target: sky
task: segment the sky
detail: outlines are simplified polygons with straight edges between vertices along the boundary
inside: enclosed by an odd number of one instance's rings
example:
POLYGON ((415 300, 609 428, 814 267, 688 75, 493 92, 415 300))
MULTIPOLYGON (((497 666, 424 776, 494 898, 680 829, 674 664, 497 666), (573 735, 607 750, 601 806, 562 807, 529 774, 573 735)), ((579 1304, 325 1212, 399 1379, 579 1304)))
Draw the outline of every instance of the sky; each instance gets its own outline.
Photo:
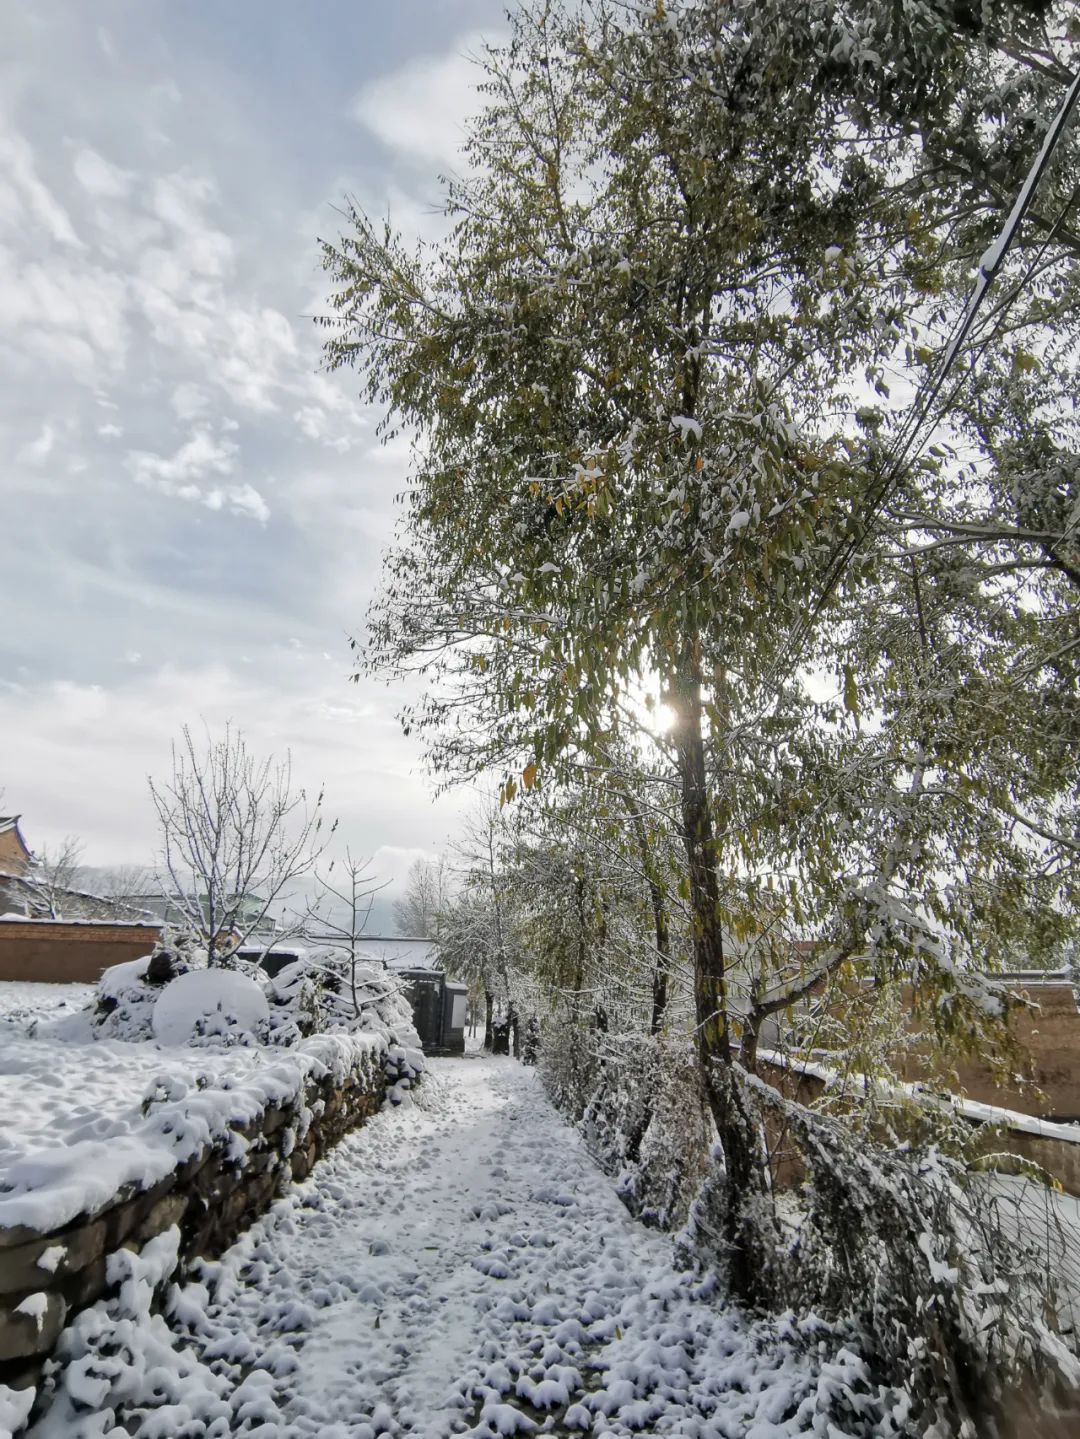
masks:
POLYGON ((342 846, 373 856, 377 873, 396 882, 416 855, 442 850, 472 797, 453 793, 434 802, 417 743, 401 735, 395 716, 401 698, 375 681, 350 682, 349 635, 359 636, 407 469, 407 453, 377 444, 377 416, 356 398, 356 376, 320 373, 320 334, 311 317, 327 308, 317 238, 337 235, 344 195, 414 234, 433 230, 440 172, 453 166, 465 116, 474 107, 477 45, 505 32, 504 5, 491 0, 324 0, 312 7, 276 0, 33 0, 0 0, 0 704, 0 813, 18 813, 32 849, 80 836, 90 865, 150 862, 157 844, 146 775, 168 775, 171 743, 183 724, 238 725, 259 753, 290 751, 299 782, 324 789, 342 846))

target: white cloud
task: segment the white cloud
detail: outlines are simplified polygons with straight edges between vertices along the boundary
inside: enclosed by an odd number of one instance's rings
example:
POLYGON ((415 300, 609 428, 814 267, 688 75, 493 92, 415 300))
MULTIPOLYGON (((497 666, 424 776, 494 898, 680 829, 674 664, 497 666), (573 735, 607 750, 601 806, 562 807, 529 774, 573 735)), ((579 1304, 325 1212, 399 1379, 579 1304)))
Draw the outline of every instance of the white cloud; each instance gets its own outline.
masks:
POLYGON ((58 680, 0 687, 0 731, 20 762, 6 785, 5 802, 24 815, 24 830, 31 845, 40 847, 73 832, 87 839, 87 862, 99 864, 151 858, 156 845, 156 828, 145 777, 168 774, 170 743, 185 722, 199 728, 203 719, 216 732, 229 720, 242 729, 255 753, 280 755, 291 748, 296 782, 314 792, 327 780, 327 814, 340 819, 335 848, 375 854, 380 878, 398 878, 418 855, 436 853, 470 798, 450 794, 433 809, 429 792, 415 776, 416 751, 387 714, 381 687, 370 681, 354 688, 327 674, 318 659, 301 668, 296 686, 286 690, 276 666, 269 665, 263 674, 219 663, 187 668, 144 653, 141 664, 131 660, 116 685, 58 680), (86 763, 88 734, 94 736, 93 764, 86 763), (353 717, 340 713, 343 699, 358 709, 353 717))
POLYGON ((129 195, 134 179, 133 174, 116 166, 88 146, 78 149, 73 161, 73 171, 78 182, 87 193, 98 199, 123 199, 129 195))
POLYGON ((126 457, 126 465, 137 482, 168 496, 199 504, 212 511, 228 510, 232 514, 265 523, 272 513, 262 495, 249 483, 204 486, 201 482, 213 475, 230 475, 234 471, 239 450, 235 442, 222 438, 215 438, 206 428, 200 428, 169 457, 143 450, 130 450, 126 457))
POLYGON ((215 197, 215 187, 207 177, 181 171, 154 181, 150 209, 181 241, 184 256, 192 271, 218 279, 231 271, 234 257, 232 240, 208 221, 204 212, 206 207, 215 197))
MULTIPOLYGON (((123 365, 130 337, 127 315, 128 295, 123 278, 95 265, 54 259, 45 262, 21 258, 11 247, 0 245, 0 306, 7 334, 20 333, 20 341, 44 356, 58 352, 67 359, 74 353, 65 342, 80 343, 88 349, 91 362, 96 359, 116 368, 123 365)), ((86 356, 79 355, 79 369, 84 369, 86 356)))
MULTIPOLYGON (((20 353, 18 361, 19 368, 23 368, 27 359, 41 360, 46 367, 87 384, 92 384, 97 377, 98 357, 92 347, 81 337, 43 330, 36 333, 30 332, 21 336, 19 341, 20 353)), ((0 290, 0 311, 3 311, 3 294, 0 290)))
POLYGON ((202 499, 207 508, 216 509, 227 507, 231 513, 243 517, 250 517, 264 524, 269 519, 271 512, 262 495, 248 483, 242 485, 212 490, 202 499))
POLYGON ((297 350, 294 333, 288 320, 277 310, 265 306, 258 309, 233 308, 226 316, 227 342, 219 357, 217 377, 223 389, 235 402, 255 411, 267 411, 277 408, 272 392, 295 382, 289 364, 296 356, 297 350))
POLYGON ((481 107, 475 88, 482 74, 468 56, 482 54, 483 40, 479 34, 470 34, 458 41, 449 55, 421 57, 362 88, 350 106, 350 115, 392 149, 426 165, 437 164, 459 167, 463 161, 459 153, 467 118, 481 107))
POLYGON ((133 450, 127 456, 128 467, 139 481, 161 480, 170 485, 180 485, 187 481, 201 478, 211 473, 230 474, 235 466, 237 446, 228 440, 216 440, 207 429, 197 429, 188 440, 168 458, 149 451, 133 450))
POLYGON ((54 241, 66 246, 79 247, 81 243, 65 210, 38 176, 33 150, 24 137, 12 131, 0 128, 0 175, 7 178, 5 214, 37 222, 54 241))
POLYGON ((19 452, 17 459, 25 463, 39 463, 49 456, 53 450, 55 442, 55 432, 52 426, 46 423, 38 437, 24 446, 19 452))
POLYGON ((135 297, 156 341, 164 350, 198 366, 205 383, 184 382, 173 390, 172 405, 184 419, 204 415, 209 407, 207 385, 214 384, 235 403, 257 413, 268 413, 278 408, 277 394, 305 386, 308 376, 298 365, 298 347, 291 323, 277 308, 238 300, 223 283, 183 271, 187 260, 182 244, 174 251, 161 251, 145 259, 146 266, 133 282, 135 297))
POLYGON ((208 413, 210 407, 209 398, 205 390, 192 382, 183 382, 172 391, 171 405, 176 414, 183 420, 202 418, 208 413))
MULTIPOLYGON (((0 119, 0 446, 8 455, 17 497, 0 528, 10 590, 38 595, 26 624, 9 628, 0 665, 0 732, 12 757, 5 801, 24 809, 37 842, 81 831, 95 860, 138 858, 153 840, 143 776, 167 768, 169 740, 183 721, 236 719, 263 751, 292 745, 311 782, 332 779, 331 803, 355 852, 387 845, 404 859, 441 848, 450 819, 431 810, 415 742, 402 739, 381 685, 351 685, 344 635, 359 622, 378 571, 378 548, 391 531, 390 498, 402 483, 400 454, 369 456, 374 413, 355 397, 355 375, 317 375, 321 337, 302 316, 326 308, 314 239, 345 189, 412 228, 440 225, 422 209, 426 188, 400 156, 451 158, 461 117, 473 107, 472 76, 460 56, 417 62, 389 92, 372 85, 358 100, 384 100, 372 126, 396 147, 393 155, 341 118, 351 95, 380 65, 375 12, 370 48, 283 92, 258 58, 232 49, 212 27, 193 50, 186 22, 146 28, 124 5, 99 16, 68 5, 70 29, 58 44, 31 4, 16 15, 19 52, 0 119), (273 106, 289 129, 288 146, 269 146, 263 120, 273 106)), ((433 53, 448 43, 456 20, 433 6, 422 36, 433 53)), ((286 22, 302 44, 304 20, 286 22)))

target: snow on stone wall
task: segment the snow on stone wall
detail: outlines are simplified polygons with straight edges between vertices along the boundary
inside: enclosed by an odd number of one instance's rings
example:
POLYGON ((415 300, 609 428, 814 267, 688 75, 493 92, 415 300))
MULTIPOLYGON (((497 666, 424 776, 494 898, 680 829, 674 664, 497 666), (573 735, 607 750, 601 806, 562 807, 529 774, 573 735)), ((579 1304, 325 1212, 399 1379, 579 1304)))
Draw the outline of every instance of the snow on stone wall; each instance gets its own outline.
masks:
POLYGON ((110 1256, 122 1250, 137 1252, 173 1225, 180 1225, 182 1262, 220 1253, 294 1180, 306 1177, 319 1156, 378 1109, 398 1069, 397 1055, 381 1035, 335 1034, 313 1037, 269 1063, 239 1087, 202 1090, 171 1103, 167 1095, 147 1118, 146 1132, 130 1146, 101 1145, 96 1157, 79 1144, 27 1157, 34 1172, 12 1165, 0 1183, 0 1385, 34 1380, 66 1322, 107 1291, 110 1256))

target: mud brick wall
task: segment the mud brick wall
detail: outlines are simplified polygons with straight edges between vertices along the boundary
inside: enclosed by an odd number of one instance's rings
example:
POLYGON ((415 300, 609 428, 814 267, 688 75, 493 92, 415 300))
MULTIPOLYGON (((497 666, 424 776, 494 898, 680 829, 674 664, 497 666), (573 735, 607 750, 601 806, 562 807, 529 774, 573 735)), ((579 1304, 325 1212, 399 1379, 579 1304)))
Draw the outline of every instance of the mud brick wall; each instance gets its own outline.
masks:
POLYGON ((0 980, 58 983, 95 983, 104 969, 115 964, 141 958, 150 953, 161 934, 160 926, 150 925, 6 920, 0 923, 0 980))
POLYGON ((221 1253, 294 1181, 306 1178, 317 1160, 349 1131, 365 1122, 382 1105, 386 1082, 379 1056, 352 1071, 339 1086, 332 1077, 309 1081, 303 1094, 284 1107, 266 1109, 255 1123, 237 1128, 148 1190, 119 1192, 106 1207, 47 1234, 19 1226, 0 1230, 0 1382, 15 1386, 35 1382, 64 1325, 81 1309, 98 1300, 107 1290, 107 1257, 122 1248, 140 1250, 147 1241, 177 1224, 181 1230, 181 1264, 221 1253))
MULTIPOLYGON (((1002 1122, 978 1124, 979 1153, 1010 1154, 1039 1166, 1053 1176, 1067 1193, 1080 1197, 1080 1126, 1075 1140, 1037 1134, 1002 1122)), ((775 1183, 781 1188, 794 1186, 806 1179, 806 1170, 797 1148, 780 1120, 774 1114, 766 1114, 766 1126, 771 1166, 775 1183)), ((810 1105, 824 1093, 827 1084, 819 1075, 778 1064, 759 1062, 760 1076, 787 1098, 803 1105, 810 1105)), ((993 1089, 993 1103, 1001 1108, 1001 1090, 993 1089)))
POLYGON ((998 1085, 987 1067, 967 1060, 956 1066, 960 1089, 971 1099, 1058 1122, 1080 1120, 1080 1019, 1076 993, 1071 983, 1015 985, 1015 993, 1031 1005, 1012 1009, 1008 1026, 1024 1057, 1019 1083, 998 1085))

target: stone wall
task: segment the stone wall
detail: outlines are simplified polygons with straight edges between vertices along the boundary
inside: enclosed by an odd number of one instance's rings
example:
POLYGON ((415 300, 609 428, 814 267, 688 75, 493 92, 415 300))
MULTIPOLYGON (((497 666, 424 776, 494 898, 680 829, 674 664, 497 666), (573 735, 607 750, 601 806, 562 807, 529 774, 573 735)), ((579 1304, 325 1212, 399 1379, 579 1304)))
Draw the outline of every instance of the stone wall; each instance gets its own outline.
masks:
POLYGON ((96 983, 106 967, 143 957, 152 951, 160 936, 160 927, 150 924, 2 920, 0 924, 0 981, 29 981, 53 983, 96 983))
POLYGON ((381 1063, 368 1063, 352 1070, 340 1084, 331 1077, 308 1081, 303 1093, 284 1106, 265 1109, 256 1122, 234 1128, 227 1139, 215 1143, 152 1188, 118 1193, 108 1205, 46 1235, 24 1227, 0 1228, 0 1382, 14 1387, 35 1382, 66 1321, 105 1294, 107 1257, 123 1248, 139 1251, 147 1241, 175 1225, 179 1225, 181 1265, 223 1252, 293 1181, 305 1178, 320 1156, 379 1109, 386 1085, 381 1063))

